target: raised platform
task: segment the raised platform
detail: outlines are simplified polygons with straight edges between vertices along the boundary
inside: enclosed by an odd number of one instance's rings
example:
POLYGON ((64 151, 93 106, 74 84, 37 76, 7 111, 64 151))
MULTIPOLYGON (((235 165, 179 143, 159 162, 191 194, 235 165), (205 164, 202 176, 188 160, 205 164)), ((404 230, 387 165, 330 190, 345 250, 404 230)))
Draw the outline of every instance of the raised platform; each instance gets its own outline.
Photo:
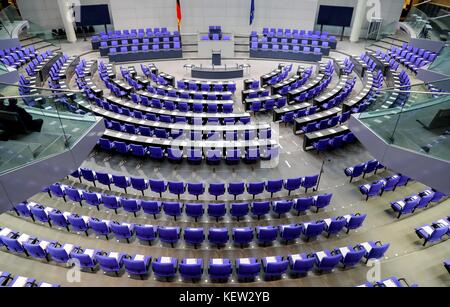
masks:
POLYGON ((191 74, 192 78, 209 79, 225 79, 242 78, 244 75, 244 68, 239 66, 234 67, 193 67, 191 70, 191 74))
POLYGON ((179 50, 157 51, 150 51, 142 52, 144 51, 122 53, 110 54, 109 57, 110 62, 127 62, 142 61, 158 59, 183 58, 182 51, 180 48, 179 50))
POLYGON ((274 51, 268 50, 258 50, 250 49, 250 58, 266 58, 279 59, 299 61, 318 62, 322 60, 322 54, 313 53, 293 52, 274 51))

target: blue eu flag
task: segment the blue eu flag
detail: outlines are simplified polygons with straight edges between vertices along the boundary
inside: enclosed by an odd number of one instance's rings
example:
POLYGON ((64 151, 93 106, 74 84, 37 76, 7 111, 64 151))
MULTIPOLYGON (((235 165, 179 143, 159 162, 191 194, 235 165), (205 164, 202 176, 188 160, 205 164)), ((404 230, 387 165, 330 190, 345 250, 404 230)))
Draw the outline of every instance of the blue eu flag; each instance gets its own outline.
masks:
POLYGON ((251 0, 250 16, 250 25, 252 25, 254 18, 254 13, 255 7, 254 0, 251 0))

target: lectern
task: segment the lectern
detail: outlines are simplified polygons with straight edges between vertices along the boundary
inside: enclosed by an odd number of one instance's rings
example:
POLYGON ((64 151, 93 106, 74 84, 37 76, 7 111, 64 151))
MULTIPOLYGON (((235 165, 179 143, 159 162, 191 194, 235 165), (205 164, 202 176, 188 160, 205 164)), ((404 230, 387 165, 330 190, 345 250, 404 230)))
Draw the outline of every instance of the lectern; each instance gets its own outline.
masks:
POLYGON ((215 66, 220 66, 221 64, 221 52, 220 50, 216 51, 213 50, 212 53, 212 65, 215 66))

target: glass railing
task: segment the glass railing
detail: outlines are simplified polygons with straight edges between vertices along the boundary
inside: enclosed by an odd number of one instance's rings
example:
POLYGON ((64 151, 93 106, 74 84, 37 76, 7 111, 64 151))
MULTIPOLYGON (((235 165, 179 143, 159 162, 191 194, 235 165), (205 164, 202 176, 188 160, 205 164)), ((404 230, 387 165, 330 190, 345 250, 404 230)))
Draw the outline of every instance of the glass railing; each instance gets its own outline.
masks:
MULTIPOLYGON (((399 89, 390 89, 381 91, 381 95, 377 101, 377 105, 358 115, 359 120, 387 143, 441 159, 450 160, 450 93, 438 92, 428 92, 429 83, 412 86, 411 90, 406 91, 399 89), (403 105, 384 107, 382 101, 387 102, 394 92, 406 94, 410 97, 403 105)), ((432 82, 434 86, 438 86, 439 82, 432 82)), ((440 82, 449 82, 450 80, 448 79, 440 82)))
POLYGON ((0 11, 0 39, 8 39, 13 37, 13 33, 17 26, 23 21, 16 7, 12 5, 10 5, 0 11))
POLYGON ((428 68, 428 70, 438 73, 450 76, 450 46, 448 46, 443 48, 439 54, 439 56, 432 62, 428 68))
POLYGON ((0 174, 10 171, 14 169, 49 157, 66 151, 73 147, 95 124, 97 120, 88 109, 78 109, 78 103, 84 101, 85 97, 78 91, 58 91, 40 88, 29 88, 29 94, 18 96, 18 86, 1 84, 0 91, 5 97, 0 97, 0 174))
POLYGON ((421 9, 422 6, 418 5, 420 6, 412 7, 405 20, 405 24, 407 24, 414 32, 417 38, 422 38, 434 40, 448 40, 448 32, 450 28, 450 16, 447 11, 442 10, 441 12, 436 15, 433 12, 433 16, 429 16, 423 11, 421 9))

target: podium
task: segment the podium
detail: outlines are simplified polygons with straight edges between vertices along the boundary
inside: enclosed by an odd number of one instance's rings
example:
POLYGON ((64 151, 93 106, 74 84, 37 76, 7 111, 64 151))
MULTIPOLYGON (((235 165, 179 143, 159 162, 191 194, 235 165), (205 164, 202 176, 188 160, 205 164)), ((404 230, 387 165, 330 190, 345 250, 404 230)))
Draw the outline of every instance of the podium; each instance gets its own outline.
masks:
POLYGON ((221 64, 221 50, 214 51, 213 49, 212 54, 212 65, 215 66, 220 66, 221 64))

